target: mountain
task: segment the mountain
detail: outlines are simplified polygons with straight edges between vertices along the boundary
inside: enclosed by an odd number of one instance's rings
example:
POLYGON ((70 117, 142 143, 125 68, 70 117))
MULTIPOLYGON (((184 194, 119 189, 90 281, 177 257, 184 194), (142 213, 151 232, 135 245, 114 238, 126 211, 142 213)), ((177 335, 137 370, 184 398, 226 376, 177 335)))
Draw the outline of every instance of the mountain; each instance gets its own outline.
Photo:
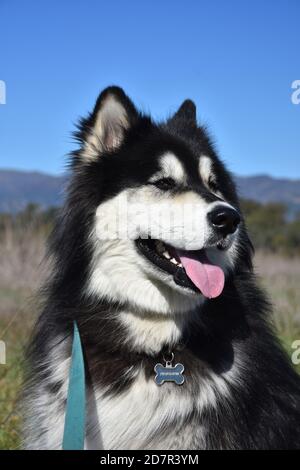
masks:
POLYGON ((55 176, 38 172, 29 172, 14 170, 0 170, 0 212, 16 212, 23 209, 29 203, 35 203, 44 208, 51 206, 56 206, 60 204, 62 199, 62 195, 65 178, 62 176, 55 176))
POLYGON ((292 218, 300 212, 300 179, 274 178, 267 175, 259 175, 255 176, 246 176, 248 177, 237 176, 236 181, 240 197, 247 199, 251 199, 263 203, 274 202, 278 202, 286 205, 288 210, 287 213, 288 218, 292 218))
POLYGON ((267 175, 259 175, 255 176, 244 177, 240 176, 235 178, 239 189, 240 196, 246 198, 256 200, 263 203, 270 202, 280 202, 289 205, 300 205, 300 179, 295 180, 280 178, 280 179, 271 177, 267 175))
MULTIPOLYGON (((29 172, 13 170, 0 170, 0 212, 15 212, 24 208, 27 204, 32 202, 38 204, 44 208, 51 206, 56 206, 61 203, 63 195, 63 190, 66 180, 66 176, 56 176, 38 172, 29 172)), ((269 202, 281 202, 288 206, 290 213, 294 213, 300 210, 300 180, 282 179, 275 178, 265 175, 258 175, 256 176, 236 176, 236 180, 240 196, 244 198, 251 199, 264 203, 269 202)))

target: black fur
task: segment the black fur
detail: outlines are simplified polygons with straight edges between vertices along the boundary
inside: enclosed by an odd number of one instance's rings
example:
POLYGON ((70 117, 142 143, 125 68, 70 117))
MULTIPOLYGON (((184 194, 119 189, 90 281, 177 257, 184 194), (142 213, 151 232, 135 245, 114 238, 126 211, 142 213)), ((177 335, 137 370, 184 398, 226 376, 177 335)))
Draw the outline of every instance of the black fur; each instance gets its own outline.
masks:
MULTIPOLYGON (((148 117, 139 114, 122 90, 112 86, 101 94, 91 115, 82 121, 76 136, 82 146, 90 130, 93 126, 98 109, 108 93, 114 93, 126 109, 131 123, 119 150, 104 152, 100 158, 88 164, 82 163, 80 150, 71 157, 71 177, 66 200, 50 242, 50 253, 54 262, 53 272, 45 290, 45 306, 36 327, 30 353, 31 375, 33 382, 46 379, 42 365, 53 339, 71 334, 73 321, 77 319, 85 353, 88 384, 106 384, 110 393, 117 394, 130 386, 131 378, 122 379, 122 372, 131 365, 144 368, 149 380, 153 380, 152 373, 154 364, 159 360, 163 351, 155 357, 134 350, 122 340, 125 332, 117 320, 111 319, 109 313, 128 306, 84 297, 84 291, 92 247, 88 244, 88 239, 97 205, 118 193, 122 188, 142 185, 157 169, 157 156, 165 151, 174 151, 181 159, 189 176, 188 186, 177 190, 193 189, 209 200, 218 200, 199 181, 197 166, 199 155, 204 153, 212 158, 218 185, 229 202, 239 210, 239 204, 233 180, 217 156, 205 129, 197 126, 195 107, 191 101, 186 101, 172 119, 157 125, 148 117), (121 377, 119 381, 112 380, 117 376, 121 377), (111 360, 115 364, 112 371, 111 360)), ((201 312, 201 320, 184 334, 179 344, 172 345, 177 361, 188 365, 186 370, 187 388, 183 393, 195 393, 197 378, 211 369, 218 375, 232 368, 236 360, 235 351, 239 349, 243 358, 241 380, 236 385, 230 384, 231 400, 220 397, 218 407, 189 417, 191 422, 197 421, 208 429, 206 448, 221 449, 289 449, 300 448, 300 380, 273 334, 269 318, 270 307, 264 295, 258 287, 252 269, 252 247, 243 221, 239 241, 238 259, 235 271, 226 281, 225 289, 220 297, 207 301, 201 312)), ((49 384, 51 392, 56 395, 61 383, 49 384)), ((157 432, 167 432, 166 426, 157 432)), ((166 344, 163 350, 171 346, 166 344)))

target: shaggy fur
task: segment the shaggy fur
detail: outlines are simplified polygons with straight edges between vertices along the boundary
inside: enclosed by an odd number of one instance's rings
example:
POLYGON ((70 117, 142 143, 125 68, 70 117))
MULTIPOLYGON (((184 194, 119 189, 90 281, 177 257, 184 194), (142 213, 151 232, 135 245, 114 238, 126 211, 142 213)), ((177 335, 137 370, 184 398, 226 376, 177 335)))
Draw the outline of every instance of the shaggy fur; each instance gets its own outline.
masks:
MULTIPOLYGON (((147 116, 141 115, 121 89, 111 86, 102 92, 92 113, 80 123, 77 135, 80 147, 71 157, 71 176, 66 199, 50 242, 53 270, 44 291, 45 303, 34 332, 29 355, 30 370, 24 400, 25 427, 24 432, 25 447, 29 449, 61 449, 71 349, 73 320, 77 321, 84 349, 88 400, 87 413, 86 449, 291 449, 300 447, 300 380, 273 334, 269 321, 269 305, 257 284, 252 269, 252 247, 242 218, 237 232, 227 238, 228 244, 223 251, 217 251, 215 235, 207 223, 207 212, 220 203, 241 211, 232 178, 218 157, 205 129, 197 125, 195 105, 190 101, 185 101, 177 113, 166 122, 157 124, 147 116), (185 278, 176 284, 173 277, 154 266, 140 252, 133 240, 99 240, 97 233, 104 220, 96 216, 100 207, 110 217, 118 197, 125 193, 130 201, 167 201, 177 207, 183 199, 197 200, 200 205, 199 229, 203 235, 200 240, 189 238, 182 221, 178 221, 176 245, 188 249, 207 249, 226 274, 225 288, 219 297, 209 300, 192 290, 185 278), (176 361, 184 364, 186 381, 181 387, 167 382, 160 387, 155 384, 153 368, 171 350, 176 361)), ((171 237, 165 228, 165 242, 171 237)))

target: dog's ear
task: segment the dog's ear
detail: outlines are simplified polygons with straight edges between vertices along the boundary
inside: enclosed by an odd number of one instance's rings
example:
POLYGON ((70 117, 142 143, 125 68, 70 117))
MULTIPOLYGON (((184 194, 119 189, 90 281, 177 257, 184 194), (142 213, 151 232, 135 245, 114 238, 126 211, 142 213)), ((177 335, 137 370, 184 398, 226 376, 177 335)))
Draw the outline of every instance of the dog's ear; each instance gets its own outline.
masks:
POLYGON ((82 157, 91 160, 98 158, 100 153, 115 151, 121 144, 126 130, 134 124, 138 117, 138 113, 132 102, 120 87, 112 86, 102 91, 98 98, 93 111, 87 119, 81 122, 81 131, 78 135, 84 147, 82 157))
POLYGON ((190 99, 186 99, 181 105, 178 110, 174 115, 172 119, 183 119, 192 122, 196 124, 196 107, 195 103, 191 100, 190 99))

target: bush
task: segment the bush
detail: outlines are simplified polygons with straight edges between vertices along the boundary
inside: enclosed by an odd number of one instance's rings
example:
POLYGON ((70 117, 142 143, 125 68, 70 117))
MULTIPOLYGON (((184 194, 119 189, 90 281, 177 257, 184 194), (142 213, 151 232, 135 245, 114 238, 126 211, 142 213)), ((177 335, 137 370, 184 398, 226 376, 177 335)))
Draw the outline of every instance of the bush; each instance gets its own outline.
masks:
MULTIPOLYGON (((242 200, 241 204, 250 236, 255 248, 274 253, 283 254, 287 256, 291 256, 300 254, 300 216, 290 221, 287 216, 287 209, 283 204, 273 203, 261 204, 255 201, 249 200, 242 200)), ((24 232, 34 233, 46 238, 52 229, 57 212, 57 208, 51 207, 43 211, 37 204, 29 204, 24 210, 16 214, 0 214, 0 240, 4 238, 7 231, 14 232, 15 236, 23 236, 24 232)))
POLYGON ((283 204, 273 203, 261 204, 257 202, 248 200, 242 201, 242 209, 244 213, 246 222, 250 236, 255 247, 266 251, 279 253, 287 255, 300 254, 300 218, 289 221, 287 217, 287 209, 283 204))

